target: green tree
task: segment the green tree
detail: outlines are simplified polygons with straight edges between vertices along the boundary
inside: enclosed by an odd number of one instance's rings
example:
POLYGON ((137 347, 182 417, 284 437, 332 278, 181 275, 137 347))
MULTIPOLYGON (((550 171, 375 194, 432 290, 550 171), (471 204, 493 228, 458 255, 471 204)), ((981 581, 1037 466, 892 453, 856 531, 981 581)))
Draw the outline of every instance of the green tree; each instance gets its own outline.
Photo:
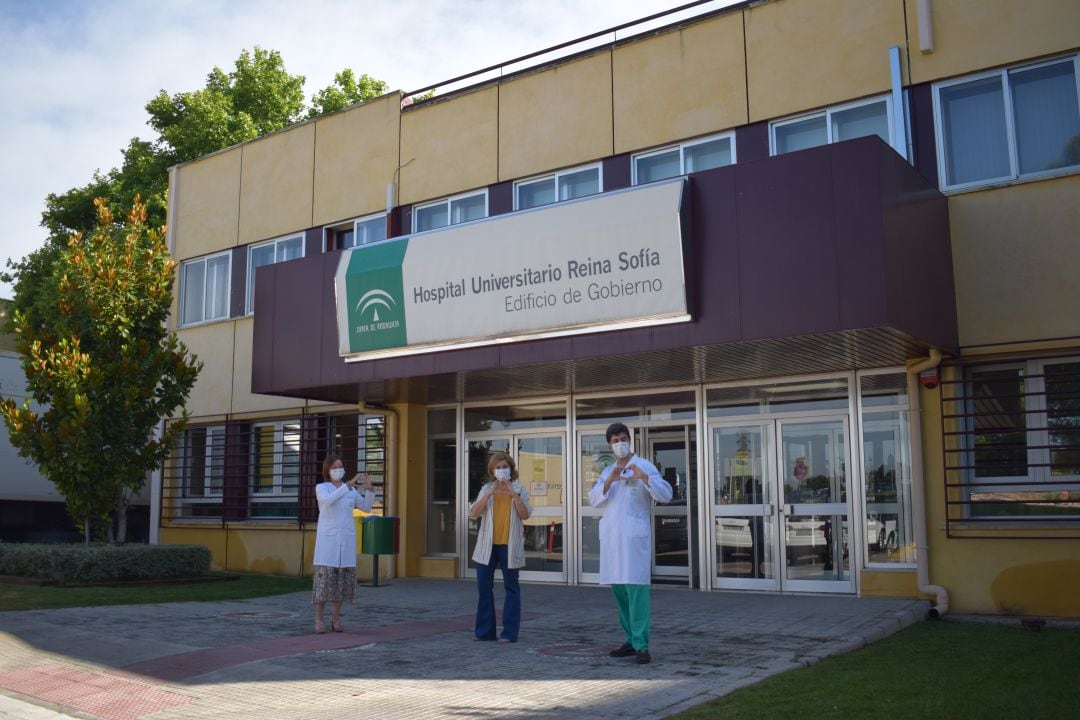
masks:
POLYGON ((104 522, 113 511, 121 524, 116 540, 124 541, 126 500, 143 486, 146 473, 161 465, 186 423, 186 411, 157 438, 153 434, 160 421, 182 409, 202 366, 164 325, 171 304, 174 267, 161 231, 147 225, 147 210, 137 196, 125 222, 117 222, 104 199, 95 200, 98 224, 90 236, 72 235, 65 248, 45 247, 29 266, 34 272, 20 275, 15 298, 20 299, 23 283, 34 282, 36 304, 13 307, 12 319, 29 393, 42 410, 36 413, 27 401, 18 406, 11 398, 0 398, 0 409, 15 449, 30 460, 65 495, 70 514, 82 523, 88 540, 92 522, 104 522))
POLYGON ((311 106, 307 115, 309 119, 340 110, 385 94, 388 89, 387 83, 364 74, 357 78, 353 70, 347 68, 335 75, 333 84, 322 89, 312 97, 311 106))

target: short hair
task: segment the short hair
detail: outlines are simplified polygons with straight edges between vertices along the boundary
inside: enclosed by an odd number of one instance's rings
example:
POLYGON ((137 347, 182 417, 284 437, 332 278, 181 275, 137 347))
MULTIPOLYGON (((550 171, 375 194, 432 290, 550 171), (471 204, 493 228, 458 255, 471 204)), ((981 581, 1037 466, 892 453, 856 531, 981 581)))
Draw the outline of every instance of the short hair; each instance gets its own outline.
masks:
POLYGON ((342 459, 337 455, 332 453, 327 455, 322 464, 322 475, 324 479, 329 480, 329 470, 334 463, 342 459))
POLYGON ((605 440, 610 443, 612 438, 613 437, 624 433, 630 436, 630 432, 626 425, 620 422, 616 422, 608 426, 605 433, 605 440))
POLYGON ((488 460, 487 471, 489 477, 494 479, 494 466, 500 462, 505 461, 509 464, 511 471, 511 480, 517 480, 519 476, 517 471, 516 464, 511 456, 505 452, 499 451, 493 453, 488 460))

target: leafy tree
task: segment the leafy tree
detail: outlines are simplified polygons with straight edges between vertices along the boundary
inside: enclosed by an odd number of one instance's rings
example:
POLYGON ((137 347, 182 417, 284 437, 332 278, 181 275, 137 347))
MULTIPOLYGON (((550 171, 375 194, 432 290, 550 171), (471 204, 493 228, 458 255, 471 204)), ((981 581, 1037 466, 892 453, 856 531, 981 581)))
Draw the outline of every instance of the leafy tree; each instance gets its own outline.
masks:
MULTIPOLYGON (((73 272, 88 267, 89 260, 75 268, 73 258, 87 256, 116 233, 134 233, 147 248, 156 245, 148 228, 165 225, 169 167, 283 128, 306 117, 310 118, 374 97, 386 91, 384 82, 346 70, 336 75, 334 84, 316 93, 311 110, 304 109, 303 76, 288 74, 279 52, 257 48, 242 51, 230 73, 215 67, 208 75, 204 89, 170 95, 163 90, 147 103, 148 123, 158 134, 152 142, 134 137, 124 150, 121 167, 95 173, 87 185, 47 195, 41 224, 50 234, 44 246, 17 261, 10 260, 0 278, 14 285, 14 295, 8 316, 0 329, 16 333, 26 341, 22 347, 29 378, 32 370, 39 376, 42 402, 60 404, 38 418, 24 409, 3 408, 6 422, 25 428, 25 455, 32 458, 63 492, 70 486, 69 506, 75 518, 102 518, 104 497, 124 497, 109 479, 136 476, 100 473, 102 446, 71 429, 107 416, 110 406, 97 397, 82 421, 72 393, 90 397, 78 382, 106 382, 97 363, 122 362, 120 351, 86 332, 95 323, 104 323, 105 291, 116 293, 109 303, 122 310, 135 282, 96 287, 97 299, 79 304, 69 298, 74 288, 87 293, 90 279, 73 272), (126 207, 134 196, 142 199, 126 228, 107 212, 108 207, 126 207), (63 441, 43 437, 34 440, 28 427, 56 433, 63 441), (87 484, 96 477, 104 484, 99 499, 87 484), (81 308, 78 322, 57 308, 81 308), (81 276, 83 285, 72 285, 81 276)), ((129 436, 147 458, 146 434, 155 424, 140 421, 129 436)), ((110 456, 123 457, 111 441, 123 439, 110 435, 110 456)), ((179 383, 188 376, 176 368, 171 381, 179 383)), ((139 485, 145 466, 132 462, 130 468, 138 467, 139 485)), ((162 408, 172 401, 160 396, 157 401, 162 408)), ((168 300, 161 308, 161 321, 169 306, 168 300)), ((158 263, 148 256, 141 264, 158 263)), ((163 288, 171 288, 171 274, 163 288)), ((170 406, 170 413, 183 403, 170 406)))
POLYGON ((20 274, 12 320, 30 395, 43 410, 35 413, 27 400, 21 407, 9 398, 0 398, 0 410, 18 454, 31 459, 65 496, 70 514, 82 523, 88 540, 92 521, 105 521, 114 510, 121 525, 116 540, 124 541, 127 498, 142 487, 147 472, 162 463, 186 423, 186 412, 157 439, 152 435, 156 426, 183 406, 202 366, 164 326, 171 303, 175 263, 169 254, 162 231, 147 225, 147 210, 137 196, 125 222, 116 222, 105 200, 95 200, 98 224, 90 236, 71 235, 66 248, 44 247, 20 274), (35 287, 34 304, 18 303, 28 282, 35 287))
POLYGON ((388 89, 387 83, 364 74, 357 78, 352 70, 347 68, 335 75, 333 84, 321 90, 312 97, 311 106, 307 115, 309 119, 340 110, 345 108, 385 94, 388 89))

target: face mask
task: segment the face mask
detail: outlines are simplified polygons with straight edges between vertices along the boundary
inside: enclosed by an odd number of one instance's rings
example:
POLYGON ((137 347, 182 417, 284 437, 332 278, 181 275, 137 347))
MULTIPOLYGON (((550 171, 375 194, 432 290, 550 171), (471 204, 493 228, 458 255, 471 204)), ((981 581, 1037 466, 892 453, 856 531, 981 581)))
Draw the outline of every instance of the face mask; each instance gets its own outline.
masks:
POLYGON ((496 468, 494 471, 494 475, 496 479, 502 481, 506 480, 510 480, 512 472, 510 468, 496 468))
POLYGON ((342 480, 345 474, 345 470, 342 468, 335 468, 330 470, 329 474, 332 479, 336 481, 342 480))
POLYGON ((630 446, 629 442, 621 441, 622 442, 617 442, 612 445, 612 449, 616 456, 620 459, 624 458, 630 454, 630 446))

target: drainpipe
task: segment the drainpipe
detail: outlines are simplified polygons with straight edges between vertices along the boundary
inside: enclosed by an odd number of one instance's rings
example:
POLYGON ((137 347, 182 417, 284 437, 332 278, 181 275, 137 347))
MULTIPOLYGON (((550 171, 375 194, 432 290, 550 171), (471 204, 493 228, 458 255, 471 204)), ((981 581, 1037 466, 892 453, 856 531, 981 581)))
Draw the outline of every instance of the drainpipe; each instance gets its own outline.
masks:
POLYGON ((941 352, 935 348, 930 348, 929 357, 907 368, 907 389, 909 401, 909 420, 912 466, 912 496, 918 592, 935 597, 935 603, 928 613, 929 619, 937 619, 948 611, 949 600, 947 591, 943 586, 929 584, 929 567, 928 563, 926 509, 921 432, 922 423, 921 418, 920 390, 918 377, 920 372, 937 367, 941 361, 941 352))

